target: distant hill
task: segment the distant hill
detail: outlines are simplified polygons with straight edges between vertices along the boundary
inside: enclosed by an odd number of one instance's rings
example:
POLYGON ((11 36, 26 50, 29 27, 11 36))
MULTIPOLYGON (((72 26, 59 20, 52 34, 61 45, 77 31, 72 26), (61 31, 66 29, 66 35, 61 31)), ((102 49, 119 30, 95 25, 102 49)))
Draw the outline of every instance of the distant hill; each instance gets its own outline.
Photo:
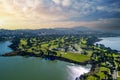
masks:
POLYGON ((77 35, 75 34, 80 35, 92 35, 96 36, 94 35, 98 36, 97 35, 101 36, 103 34, 109 35, 112 34, 117 35, 115 34, 120 35, 120 31, 112 31, 100 30, 86 27, 82 26, 76 26, 78 27, 68 28, 60 28, 46 29, 38 29, 34 30, 30 29, 22 29, 14 30, 0 29, 0 35, 7 35, 5 36, 12 35, 10 36, 19 35, 24 36, 24 34, 30 35, 34 35, 32 36, 37 35, 50 35, 54 34, 57 35, 55 34, 60 35, 75 35, 73 34, 77 35))
POLYGON ((84 31, 93 30, 87 27, 82 26, 78 26, 78 27, 66 28, 55 28, 55 30, 71 30, 74 31, 72 30, 76 31, 74 30, 79 31, 84 31))

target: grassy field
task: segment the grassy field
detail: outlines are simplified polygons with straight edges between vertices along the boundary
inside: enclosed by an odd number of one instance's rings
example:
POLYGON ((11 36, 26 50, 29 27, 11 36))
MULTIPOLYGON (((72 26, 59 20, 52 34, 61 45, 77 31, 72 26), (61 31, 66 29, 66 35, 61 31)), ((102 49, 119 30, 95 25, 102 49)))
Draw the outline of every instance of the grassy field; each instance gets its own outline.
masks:
POLYGON ((119 80, 120 80, 120 76, 119 78, 116 79, 119 80))
POLYGON ((120 71, 118 71, 118 75, 120 76, 120 71))
POLYGON ((61 57, 65 58, 79 62, 82 62, 90 60, 90 57, 82 54, 75 53, 69 52, 65 53, 65 52, 58 51, 57 54, 58 52, 57 56, 60 56, 61 53, 63 55, 61 57))

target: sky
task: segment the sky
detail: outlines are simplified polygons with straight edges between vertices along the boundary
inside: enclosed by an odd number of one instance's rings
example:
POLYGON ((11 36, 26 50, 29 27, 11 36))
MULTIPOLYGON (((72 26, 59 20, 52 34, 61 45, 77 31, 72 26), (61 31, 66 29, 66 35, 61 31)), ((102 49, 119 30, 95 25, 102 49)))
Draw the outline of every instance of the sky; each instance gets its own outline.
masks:
POLYGON ((83 26, 91 28, 105 29, 120 30, 120 0, 0 0, 0 28, 9 29, 31 29, 50 28, 69 28, 74 27, 83 26))

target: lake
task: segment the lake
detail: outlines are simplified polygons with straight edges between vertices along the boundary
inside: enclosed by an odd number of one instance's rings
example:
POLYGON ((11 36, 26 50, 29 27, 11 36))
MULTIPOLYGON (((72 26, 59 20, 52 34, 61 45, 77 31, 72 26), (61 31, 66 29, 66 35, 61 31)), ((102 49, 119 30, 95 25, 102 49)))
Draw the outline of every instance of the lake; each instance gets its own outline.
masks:
MULTIPOLYGON (((81 74, 89 72, 90 68, 90 66, 89 65, 83 66, 77 65, 70 63, 57 60, 53 61, 47 60, 41 58, 31 57, 27 57, 16 56, 12 57, 0 57, 0 80, 75 80, 75 78, 81 75, 81 74)), ((10 41, 6 41, 4 42, 0 42, 0 54, 5 54, 3 53, 11 52, 12 50, 12 49, 8 47, 11 43, 12 44, 10 41)))
POLYGON ((99 38, 103 40, 100 41, 96 43, 101 44, 102 44, 106 46, 106 47, 110 47, 111 49, 115 49, 119 51, 120 51, 120 37, 107 37, 103 38, 99 38))
POLYGON ((12 50, 12 49, 8 47, 8 46, 12 44, 10 41, 6 41, 4 42, 0 42, 0 54, 4 54, 5 53, 13 51, 12 50))

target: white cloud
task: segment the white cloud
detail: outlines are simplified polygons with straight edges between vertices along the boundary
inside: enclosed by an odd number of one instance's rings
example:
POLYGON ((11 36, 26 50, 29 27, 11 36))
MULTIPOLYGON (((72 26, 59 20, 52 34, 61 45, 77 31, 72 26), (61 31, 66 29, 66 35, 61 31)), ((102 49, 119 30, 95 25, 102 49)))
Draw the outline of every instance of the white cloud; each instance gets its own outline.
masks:
POLYGON ((61 4, 61 0, 52 0, 53 2, 59 5, 61 4))
POLYGON ((36 18, 40 17, 41 19, 41 15, 51 16, 52 21, 53 20, 57 20, 55 19, 58 18, 58 20, 70 19, 76 17, 80 18, 93 13, 97 10, 102 11, 112 12, 117 11, 115 12, 120 12, 120 11, 119 7, 114 7, 119 4, 117 2, 115 6, 115 3, 108 6, 106 5, 96 5, 101 1, 97 0, 98 1, 94 0, 90 0, 92 1, 86 0, 1 0, 0 4, 3 5, 1 9, 2 9, 4 5, 5 10, 3 10, 3 12, 6 11, 4 12, 15 14, 13 15, 28 17, 28 19, 30 15, 30 19, 32 17, 38 17, 36 18))
POLYGON ((112 12, 120 12, 120 8, 118 7, 119 8, 114 8, 111 6, 97 6, 97 10, 101 11, 112 12))
POLYGON ((112 12, 120 12, 120 10, 118 6, 117 7, 115 6, 119 4, 117 3, 115 3, 110 5, 106 5, 98 4, 104 0, 101 0, 69 0, 0 0, 0 17, 4 17, 4 15, 8 17, 9 15, 9 19, 6 21, 11 21, 15 22, 13 21, 17 20, 21 22, 24 21, 27 23, 31 22, 29 23, 35 22, 35 24, 40 23, 48 23, 48 22, 53 24, 54 23, 59 23, 59 25, 62 24, 62 22, 67 20, 69 22, 66 22, 63 24, 67 23, 68 26, 68 24, 72 24, 71 26, 79 25, 88 26, 90 25, 91 27, 93 26, 97 26, 104 23, 104 24, 111 24, 113 20, 112 19, 111 23, 108 21, 110 20, 102 20, 90 22, 76 22, 73 20, 75 22, 71 22, 72 20, 70 19, 74 18, 81 19, 79 18, 84 17, 96 12, 96 10, 101 11, 106 11, 111 13, 112 12), (13 20, 14 19, 16 20, 13 20))
MULTIPOLYGON (((56 20, 56 19, 60 20, 69 19, 73 17, 78 17, 79 15, 79 17, 87 15, 91 13, 94 8, 93 5, 93 3, 89 2, 89 3, 83 0, 80 2, 79 2, 76 0, 4 0, 2 1, 5 8, 8 13, 11 13, 15 15, 15 16, 19 16, 23 17, 22 16, 30 18, 32 17, 33 18, 38 17, 36 18, 41 18, 44 14, 45 18, 48 16, 52 19, 50 20, 56 20)), ((42 20, 44 18, 43 16, 42 20)))
POLYGON ((97 6, 97 10, 101 10, 104 11, 105 9, 105 7, 101 6, 97 6))
POLYGON ((71 0, 52 0, 55 4, 60 5, 66 7, 71 6, 71 4, 75 1, 71 0))
POLYGON ((64 6, 68 6, 72 5, 72 1, 74 0, 62 0, 62 5, 64 6))

